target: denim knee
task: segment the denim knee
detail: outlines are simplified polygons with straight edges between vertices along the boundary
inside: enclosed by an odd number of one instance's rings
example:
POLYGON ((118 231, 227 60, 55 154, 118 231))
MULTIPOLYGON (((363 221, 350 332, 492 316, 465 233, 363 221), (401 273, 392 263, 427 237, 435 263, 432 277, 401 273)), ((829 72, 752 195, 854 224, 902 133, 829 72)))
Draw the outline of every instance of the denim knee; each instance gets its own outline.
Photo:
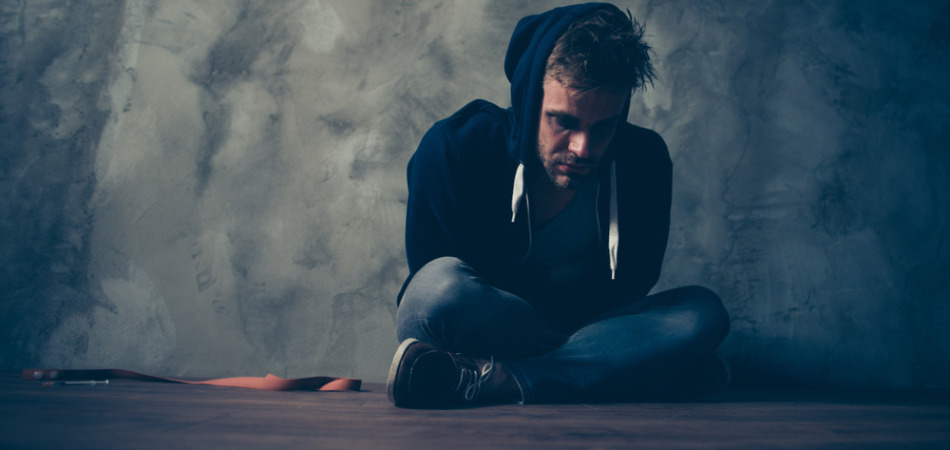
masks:
POLYGON ((717 294, 709 289, 701 286, 692 285, 678 288, 678 303, 682 304, 689 313, 688 329, 687 333, 705 341, 718 343, 727 335, 731 328, 729 316, 721 300, 717 294))
POLYGON ((458 258, 450 257, 440 257, 424 265, 415 275, 407 287, 400 303, 400 308, 404 307, 416 311, 438 311, 447 301, 457 298, 464 289, 462 285, 465 279, 464 273, 469 266, 458 258))
POLYGON ((460 305, 465 289, 464 283, 468 278, 463 274, 468 266, 462 261, 453 257, 442 257, 429 262, 417 272, 407 287, 397 310, 397 333, 400 340, 411 337, 431 341, 435 334, 441 334, 432 330, 439 327, 435 324, 454 323, 453 316, 464 313, 460 305))

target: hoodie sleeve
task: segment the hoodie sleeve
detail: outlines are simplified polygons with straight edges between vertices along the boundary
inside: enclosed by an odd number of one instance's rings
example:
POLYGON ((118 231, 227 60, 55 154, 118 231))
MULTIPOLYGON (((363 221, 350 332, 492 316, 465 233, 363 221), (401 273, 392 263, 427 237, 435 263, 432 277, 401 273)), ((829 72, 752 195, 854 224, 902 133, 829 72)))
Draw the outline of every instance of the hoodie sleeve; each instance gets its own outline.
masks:
POLYGON ((406 252, 410 270, 413 274, 429 261, 444 256, 458 256, 459 250, 458 236, 453 236, 453 231, 460 229, 462 219, 454 206, 462 203, 461 182, 456 178, 463 175, 459 153, 443 129, 441 123, 437 123, 427 132, 409 163, 407 171, 408 191, 406 234, 406 252))
POLYGON ((621 130, 620 139, 631 147, 618 155, 618 187, 621 204, 619 209, 621 229, 620 254, 618 264, 618 276, 625 291, 636 297, 645 296, 654 286, 659 278, 669 236, 672 193, 672 164, 666 144, 658 134, 652 131, 627 124, 621 130))

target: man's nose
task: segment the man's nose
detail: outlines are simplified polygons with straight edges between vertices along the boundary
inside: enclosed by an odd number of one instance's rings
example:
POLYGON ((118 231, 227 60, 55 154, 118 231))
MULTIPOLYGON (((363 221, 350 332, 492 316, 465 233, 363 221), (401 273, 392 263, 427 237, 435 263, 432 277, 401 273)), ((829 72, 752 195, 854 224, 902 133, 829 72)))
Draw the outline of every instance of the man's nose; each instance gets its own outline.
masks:
POLYGON ((588 158, 590 153, 589 144, 589 139, 586 133, 580 132, 572 134, 569 144, 569 150, 580 158, 588 158))

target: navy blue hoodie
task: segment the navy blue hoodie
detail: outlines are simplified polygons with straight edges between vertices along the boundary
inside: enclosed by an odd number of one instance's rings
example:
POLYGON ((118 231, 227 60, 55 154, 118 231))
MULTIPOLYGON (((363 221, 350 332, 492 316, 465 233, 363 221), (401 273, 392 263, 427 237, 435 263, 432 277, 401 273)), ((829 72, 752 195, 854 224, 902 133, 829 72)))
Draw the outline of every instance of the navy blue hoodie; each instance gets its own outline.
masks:
POLYGON ((423 138, 408 166, 409 195, 406 228, 406 251, 411 274, 404 287, 421 267, 440 256, 454 256, 468 263, 490 283, 522 297, 540 307, 569 315, 580 310, 595 313, 644 297, 656 283, 668 239, 672 164, 665 144, 657 133, 625 122, 619 125, 598 169, 600 184, 597 200, 600 233, 599 248, 581 282, 572 289, 553 291, 542 274, 523 263, 531 244, 531 233, 523 186, 525 162, 536 157, 536 143, 546 61, 556 41, 579 15, 607 5, 593 3, 559 8, 520 20, 514 32, 505 59, 505 72, 511 84, 511 108, 503 109, 484 100, 474 100, 450 117, 436 123, 423 138))

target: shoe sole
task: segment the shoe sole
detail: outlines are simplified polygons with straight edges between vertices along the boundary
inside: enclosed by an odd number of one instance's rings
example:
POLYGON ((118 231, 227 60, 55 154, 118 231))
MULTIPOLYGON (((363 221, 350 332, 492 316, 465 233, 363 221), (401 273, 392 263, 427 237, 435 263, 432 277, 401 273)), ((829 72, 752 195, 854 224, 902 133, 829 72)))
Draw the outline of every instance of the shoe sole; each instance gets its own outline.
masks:
POLYGON ((413 338, 409 338, 402 342, 397 349, 392 362, 388 376, 387 383, 387 395, 389 399, 393 404, 399 406, 395 398, 395 388, 397 380, 396 380, 404 355, 408 348, 419 341, 413 338))

